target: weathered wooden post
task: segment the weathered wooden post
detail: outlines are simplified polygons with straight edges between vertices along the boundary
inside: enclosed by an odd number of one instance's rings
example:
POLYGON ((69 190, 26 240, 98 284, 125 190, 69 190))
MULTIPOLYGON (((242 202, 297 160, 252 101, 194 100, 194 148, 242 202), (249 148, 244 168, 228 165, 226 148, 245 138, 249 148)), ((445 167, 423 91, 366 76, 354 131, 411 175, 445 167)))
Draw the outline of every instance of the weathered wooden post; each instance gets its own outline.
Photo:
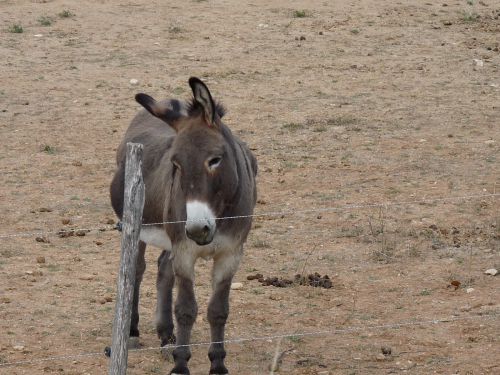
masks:
POLYGON ((109 375, 126 375, 128 352, 128 343, 130 331, 131 313, 131 308, 135 278, 139 236, 141 226, 145 191, 141 168, 143 148, 142 144, 128 143, 125 169, 124 206, 122 221, 123 225, 121 243, 121 251, 120 268, 118 278, 116 303, 112 334, 111 356, 109 370, 109 375))

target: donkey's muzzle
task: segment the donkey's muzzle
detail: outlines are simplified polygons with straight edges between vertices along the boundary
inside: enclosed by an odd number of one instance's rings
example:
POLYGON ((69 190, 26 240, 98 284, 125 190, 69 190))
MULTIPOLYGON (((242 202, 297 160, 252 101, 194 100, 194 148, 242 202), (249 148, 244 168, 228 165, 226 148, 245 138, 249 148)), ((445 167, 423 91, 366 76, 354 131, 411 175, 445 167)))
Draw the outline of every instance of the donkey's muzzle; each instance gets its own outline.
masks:
POLYGON ((201 246, 209 244, 213 240, 216 228, 215 216, 210 207, 207 203, 195 200, 187 202, 186 206, 187 218, 185 229, 187 237, 201 246))
POLYGON ((194 241, 201 246, 206 245, 212 242, 215 232, 215 228, 212 229, 211 225, 200 223, 202 224, 186 225, 186 234, 188 238, 194 241))

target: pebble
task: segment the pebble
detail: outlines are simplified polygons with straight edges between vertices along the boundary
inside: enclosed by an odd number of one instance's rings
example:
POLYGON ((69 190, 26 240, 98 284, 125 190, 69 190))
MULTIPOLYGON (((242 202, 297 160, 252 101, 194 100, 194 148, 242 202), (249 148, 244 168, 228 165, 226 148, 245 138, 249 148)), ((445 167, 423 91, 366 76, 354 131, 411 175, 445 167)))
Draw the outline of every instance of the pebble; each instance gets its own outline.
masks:
POLYGON ((47 237, 43 236, 40 236, 35 238, 36 242, 45 243, 50 243, 49 239, 47 237))
POLYGON ((44 256, 38 256, 36 259, 37 263, 42 264, 43 264, 47 261, 46 260, 44 256))
POLYGON ((467 288, 466 291, 466 293, 470 294, 470 293, 474 292, 474 288, 467 288))
POLYGON ((488 275, 495 276, 498 274, 498 270, 494 268, 493 268, 486 270, 484 273, 488 275))
POLYGON ((79 277, 80 280, 89 281, 94 279, 94 276, 92 275, 84 275, 79 277))
POLYGON ((138 85, 139 81, 138 79, 133 78, 131 79, 130 79, 129 83, 132 85, 138 85))
POLYGON ((237 282, 231 284, 231 289, 234 290, 241 290, 243 287, 243 283, 237 282))
POLYGON ((484 143, 487 145, 491 145, 495 143, 495 141, 493 140, 486 140, 484 143))
POLYGON ((16 345, 12 347, 14 348, 13 349, 17 351, 22 351, 26 348, 22 345, 16 345))
POLYGON ((484 61, 480 59, 473 59, 473 65, 477 67, 483 67, 484 65, 484 61))

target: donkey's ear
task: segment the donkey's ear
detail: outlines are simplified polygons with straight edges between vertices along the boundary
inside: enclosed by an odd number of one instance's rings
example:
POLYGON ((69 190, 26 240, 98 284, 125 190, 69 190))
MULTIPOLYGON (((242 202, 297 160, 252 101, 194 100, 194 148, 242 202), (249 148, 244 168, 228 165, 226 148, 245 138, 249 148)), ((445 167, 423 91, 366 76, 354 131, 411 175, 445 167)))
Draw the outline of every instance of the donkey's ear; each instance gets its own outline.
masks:
POLYGON ((192 90, 195 102, 203 108, 205 118, 207 122, 211 127, 216 125, 215 119, 216 111, 215 113, 216 108, 210 92, 206 85, 199 79, 195 77, 191 77, 189 80, 189 84, 192 90))
POLYGON ((154 116, 159 118, 166 122, 175 128, 175 124, 180 117, 179 114, 171 110, 168 106, 156 101, 155 99, 148 95, 143 93, 140 93, 135 96, 136 101, 140 104, 149 112, 154 116))

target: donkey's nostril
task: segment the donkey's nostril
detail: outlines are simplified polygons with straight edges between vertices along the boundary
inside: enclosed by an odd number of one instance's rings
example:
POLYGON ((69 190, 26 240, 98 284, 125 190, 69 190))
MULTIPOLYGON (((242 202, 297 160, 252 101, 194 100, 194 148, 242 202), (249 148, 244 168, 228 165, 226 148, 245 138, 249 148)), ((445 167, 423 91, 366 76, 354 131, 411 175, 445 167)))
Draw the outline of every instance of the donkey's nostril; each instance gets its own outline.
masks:
POLYGON ((210 231, 210 227, 207 225, 205 225, 202 230, 204 235, 205 235, 209 234, 210 231))

